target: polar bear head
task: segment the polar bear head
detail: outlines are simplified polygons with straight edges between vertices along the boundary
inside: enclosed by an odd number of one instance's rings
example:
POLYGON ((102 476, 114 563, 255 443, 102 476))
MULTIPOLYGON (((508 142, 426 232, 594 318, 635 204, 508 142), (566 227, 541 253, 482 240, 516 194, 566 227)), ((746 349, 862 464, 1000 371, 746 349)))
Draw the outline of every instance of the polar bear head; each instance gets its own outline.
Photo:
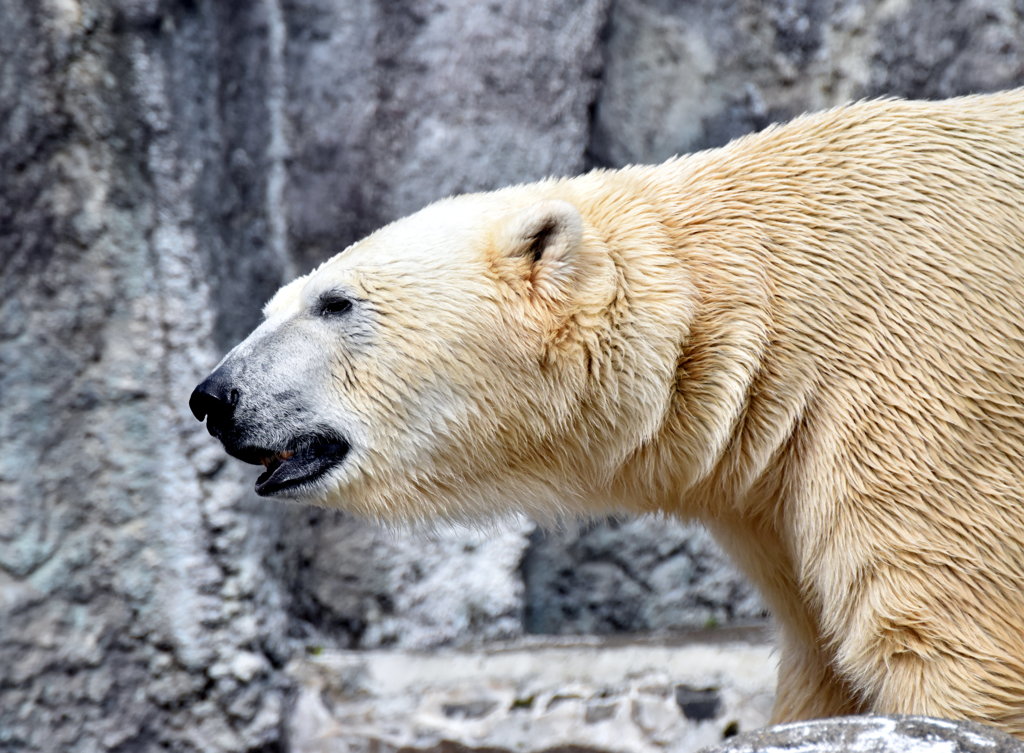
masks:
POLYGON ((621 326, 631 319, 621 274, 606 242, 575 205, 533 185, 487 194, 467 195, 444 200, 383 228, 281 289, 265 307, 265 321, 232 350, 191 396, 192 411, 237 459, 266 466, 255 485, 259 495, 295 498, 384 520, 461 519, 511 508, 555 515, 585 495, 593 503, 594 490, 650 430, 669 398, 665 371, 635 345, 636 333, 621 326))

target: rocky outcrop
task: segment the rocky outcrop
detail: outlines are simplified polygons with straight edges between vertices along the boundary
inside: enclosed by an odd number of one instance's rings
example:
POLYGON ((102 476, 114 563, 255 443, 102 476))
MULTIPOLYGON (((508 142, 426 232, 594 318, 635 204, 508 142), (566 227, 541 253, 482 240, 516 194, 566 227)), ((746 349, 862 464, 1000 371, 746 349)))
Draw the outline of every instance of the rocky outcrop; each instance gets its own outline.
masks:
POLYGON ((961 721, 957 722, 918 716, 861 716, 819 720, 771 727, 738 736, 723 744, 704 749, 701 753, 780 753, 797 750, 816 753, 1016 753, 1024 750, 1024 743, 1004 733, 983 725, 961 721))
POLYGON ((655 628, 748 619, 761 611, 755 598, 700 534, 656 522, 605 523, 535 536, 528 523, 502 525, 480 533, 389 534, 337 514, 272 505, 252 497, 248 471, 229 461, 187 413, 190 388, 258 318, 260 305, 278 284, 379 225, 442 195, 631 161, 647 161, 712 144, 806 109, 873 94, 946 95, 1024 83, 1024 10, 1018 0, 859 2, 840 0, 670 3, 661 0, 505 1, 262 0, 244 3, 186 0, 0 0, 0 456, 0 749, 39 751, 284 751, 295 676, 283 668, 303 649, 397 645, 412 648, 519 637, 527 630, 576 632, 655 628))

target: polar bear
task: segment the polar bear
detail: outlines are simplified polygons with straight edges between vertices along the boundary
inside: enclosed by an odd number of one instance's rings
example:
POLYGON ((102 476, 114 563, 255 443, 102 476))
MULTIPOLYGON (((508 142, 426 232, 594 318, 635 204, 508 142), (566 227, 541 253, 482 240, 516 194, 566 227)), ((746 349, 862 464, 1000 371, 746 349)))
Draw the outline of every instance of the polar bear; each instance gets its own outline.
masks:
POLYGON ((445 199, 376 232, 280 290, 266 306, 264 321, 192 394, 192 411, 237 459, 265 465, 256 492, 341 508, 384 521, 449 521, 519 510, 538 516, 654 511, 703 521, 762 591, 781 627, 780 671, 775 721, 857 712, 914 713, 979 720, 1024 737, 1024 94, 1023 90, 939 102, 871 101, 833 109, 656 166, 636 166, 445 199))

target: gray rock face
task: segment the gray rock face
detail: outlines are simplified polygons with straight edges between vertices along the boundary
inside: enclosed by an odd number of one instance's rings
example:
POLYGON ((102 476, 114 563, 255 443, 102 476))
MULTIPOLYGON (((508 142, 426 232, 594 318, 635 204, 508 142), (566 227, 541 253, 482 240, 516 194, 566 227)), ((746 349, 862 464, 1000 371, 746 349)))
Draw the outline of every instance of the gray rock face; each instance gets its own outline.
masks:
POLYGON ((367 523, 317 511, 308 513, 308 523, 289 533, 283 546, 299 564, 292 576, 296 585, 291 613, 306 626, 308 646, 325 647, 424 649, 441 645, 455 645, 516 638, 523 634, 524 583, 516 575, 527 548, 532 525, 523 520, 478 531, 456 529, 388 534, 367 523))
POLYGON ((616 166, 632 162, 656 162, 677 154, 723 144, 734 137, 810 110, 826 108, 856 98, 889 95, 930 99, 1012 87, 1024 81, 1024 11, 1019 0, 982 0, 975 2, 908 0, 868 3, 841 0, 767 0, 757 3, 698 1, 639 0, 613 3, 605 49, 602 85, 595 103, 590 153, 596 164, 616 166))
POLYGON ((383 224, 444 196, 580 171, 585 165, 590 106, 596 94, 601 60, 600 31, 606 15, 607 0, 555 0, 551 2, 393 2, 300 0, 285 4, 282 10, 288 29, 285 63, 289 137, 289 163, 286 196, 291 245, 304 261, 320 260, 383 224))
POLYGON ((945 95, 1024 84, 1024 7, 1019 0, 860 2, 841 0, 670 3, 657 0, 374 2, 367 0, 264 0, 247 4, 202 0, 0 0, 0 399, 0 751, 284 750, 292 677, 282 669, 300 647, 434 646, 515 637, 528 630, 560 632, 664 628, 756 617, 761 607, 733 571, 719 562, 703 535, 660 523, 611 524, 535 537, 519 522, 476 534, 392 535, 340 515, 267 504, 250 493, 253 473, 229 460, 186 411, 191 386, 258 320, 260 306, 279 284, 372 229, 444 194, 637 161, 713 144, 799 111, 872 94, 945 95))
MULTIPOLYGON (((276 740, 285 697, 273 667, 287 656, 284 594, 260 564, 276 529, 276 511, 246 503, 240 469, 225 464, 216 449, 187 423, 181 409, 195 375, 216 357, 216 261, 242 255, 220 236, 242 210, 227 199, 229 183, 220 172, 232 129, 216 115, 222 18, 212 9, 152 3, 3 3, 0 161, 2 292, 0 296, 0 392, 3 396, 0 471, 0 597, 4 606, 0 650, 0 748, 7 750, 143 750, 165 745, 194 750, 248 750, 276 740), (224 191, 225 205, 202 201, 224 191)), ((260 282, 245 271, 266 260, 266 245, 255 243, 234 274, 236 284, 261 292, 278 284, 278 273, 260 282)), ((265 219, 266 201, 258 193, 243 211, 265 219)))
POLYGON ((608 634, 620 632, 678 630, 761 620, 765 618, 764 606, 753 588, 738 574, 702 527, 665 519, 643 518, 634 520, 600 522, 558 532, 536 531, 523 564, 527 632, 543 634, 608 634))

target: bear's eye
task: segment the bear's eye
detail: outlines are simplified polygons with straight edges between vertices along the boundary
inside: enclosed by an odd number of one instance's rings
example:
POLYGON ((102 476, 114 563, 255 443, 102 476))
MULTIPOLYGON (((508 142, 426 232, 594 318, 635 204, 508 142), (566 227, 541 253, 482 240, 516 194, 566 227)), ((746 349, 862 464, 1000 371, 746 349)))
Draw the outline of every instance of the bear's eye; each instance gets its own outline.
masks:
POLYGON ((331 317, 343 315, 352 309, 352 302, 349 298, 336 294, 329 294, 321 297, 318 304, 317 312, 320 316, 331 317))

